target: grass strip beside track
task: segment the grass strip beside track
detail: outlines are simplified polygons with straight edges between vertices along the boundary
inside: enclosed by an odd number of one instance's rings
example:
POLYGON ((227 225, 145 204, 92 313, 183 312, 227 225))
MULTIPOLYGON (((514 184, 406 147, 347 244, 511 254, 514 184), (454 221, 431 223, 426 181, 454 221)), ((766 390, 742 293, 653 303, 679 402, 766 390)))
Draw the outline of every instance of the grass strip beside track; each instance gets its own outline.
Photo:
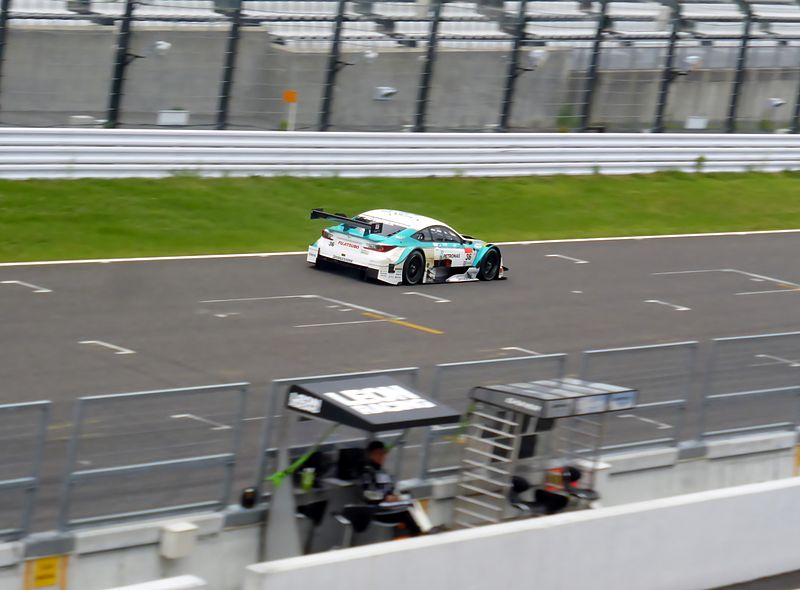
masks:
POLYGON ((325 223, 307 218, 312 207, 351 214, 374 208, 397 208, 438 218, 469 235, 495 241, 786 229, 800 228, 800 173, 694 174, 667 172, 648 175, 616 176, 481 178, 363 179, 323 178, 232 178, 210 179, 188 176, 159 179, 105 179, 0 181, 0 261, 15 261, 302 250, 318 236, 325 223))

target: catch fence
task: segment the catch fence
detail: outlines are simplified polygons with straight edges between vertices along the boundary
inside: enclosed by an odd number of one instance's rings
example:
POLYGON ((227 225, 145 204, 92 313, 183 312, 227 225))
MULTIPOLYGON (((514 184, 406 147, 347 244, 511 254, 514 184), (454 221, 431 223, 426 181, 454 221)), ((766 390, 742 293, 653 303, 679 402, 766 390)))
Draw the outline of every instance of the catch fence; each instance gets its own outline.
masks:
POLYGON ((471 2, 420 1, 201 0, 4 0, 0 5, 0 124, 14 126, 176 126, 189 128, 345 131, 608 131, 767 132, 800 130, 800 5, 790 0, 776 0, 763 4, 725 0, 711 3, 673 2, 482 0, 471 2))

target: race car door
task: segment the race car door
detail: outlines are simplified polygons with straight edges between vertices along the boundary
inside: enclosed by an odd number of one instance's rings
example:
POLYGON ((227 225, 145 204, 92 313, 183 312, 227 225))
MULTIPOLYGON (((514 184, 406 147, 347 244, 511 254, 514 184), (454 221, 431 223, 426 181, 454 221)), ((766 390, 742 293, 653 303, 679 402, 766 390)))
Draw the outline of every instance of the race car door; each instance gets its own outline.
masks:
POLYGON ((434 259, 438 261, 442 261, 445 265, 455 267, 466 267, 471 265, 475 253, 471 247, 465 247, 465 245, 455 232, 444 226, 431 226, 430 232, 434 248, 434 259))

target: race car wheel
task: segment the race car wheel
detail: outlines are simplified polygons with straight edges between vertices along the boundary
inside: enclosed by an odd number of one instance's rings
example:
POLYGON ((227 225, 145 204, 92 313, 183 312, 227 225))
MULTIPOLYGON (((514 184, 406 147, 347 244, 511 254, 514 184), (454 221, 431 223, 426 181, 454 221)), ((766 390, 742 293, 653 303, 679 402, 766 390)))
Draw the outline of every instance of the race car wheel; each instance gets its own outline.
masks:
POLYGON ((410 285, 415 285, 421 282, 425 271, 425 259, 423 254, 419 251, 415 250, 407 258, 403 267, 403 283, 410 285))
POLYGON ((496 248, 491 248, 486 254, 480 264, 479 271, 477 275, 478 279, 484 281, 488 281, 496 279, 499 273, 501 258, 499 250, 496 248))

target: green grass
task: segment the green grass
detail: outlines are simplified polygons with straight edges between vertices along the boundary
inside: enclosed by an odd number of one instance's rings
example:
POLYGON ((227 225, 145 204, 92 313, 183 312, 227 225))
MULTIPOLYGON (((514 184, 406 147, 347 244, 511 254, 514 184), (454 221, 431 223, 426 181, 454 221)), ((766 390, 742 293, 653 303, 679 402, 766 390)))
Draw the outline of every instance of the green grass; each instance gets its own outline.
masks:
POLYGON ((144 179, 0 181, 0 260, 7 261, 296 250, 303 249, 318 236, 324 222, 307 219, 312 206, 351 214, 372 208, 397 208, 442 219, 464 233, 493 241, 800 228, 800 173, 696 174, 668 172, 650 175, 615 176, 484 178, 365 179, 235 178, 215 179, 181 176, 157 180, 144 179))

